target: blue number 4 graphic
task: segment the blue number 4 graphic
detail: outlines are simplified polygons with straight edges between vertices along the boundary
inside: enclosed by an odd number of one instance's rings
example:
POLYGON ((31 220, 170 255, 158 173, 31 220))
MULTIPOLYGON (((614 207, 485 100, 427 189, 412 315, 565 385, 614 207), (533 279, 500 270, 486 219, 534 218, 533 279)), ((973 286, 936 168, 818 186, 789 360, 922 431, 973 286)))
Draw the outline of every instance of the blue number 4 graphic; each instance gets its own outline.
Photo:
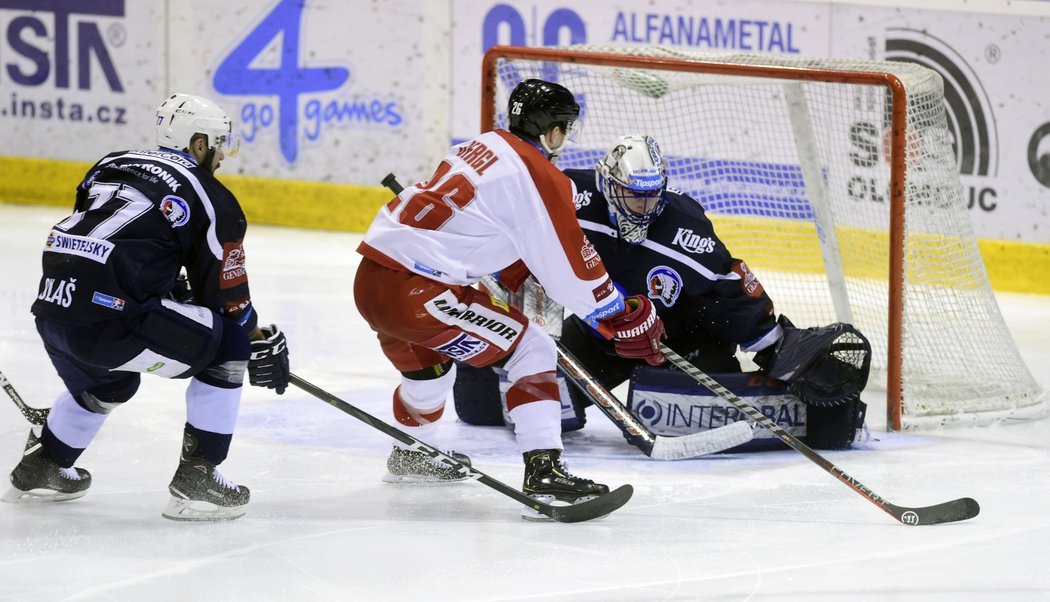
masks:
POLYGON ((249 33, 221 64, 216 71, 213 82, 215 89, 222 94, 276 96, 278 100, 279 141, 282 154, 290 162, 295 162, 298 150, 299 95, 336 89, 349 79, 349 70, 341 67, 301 68, 299 64, 301 18, 306 2, 302 0, 281 0, 254 30, 249 33), (280 65, 276 68, 251 68, 251 64, 279 34, 281 39, 280 65))

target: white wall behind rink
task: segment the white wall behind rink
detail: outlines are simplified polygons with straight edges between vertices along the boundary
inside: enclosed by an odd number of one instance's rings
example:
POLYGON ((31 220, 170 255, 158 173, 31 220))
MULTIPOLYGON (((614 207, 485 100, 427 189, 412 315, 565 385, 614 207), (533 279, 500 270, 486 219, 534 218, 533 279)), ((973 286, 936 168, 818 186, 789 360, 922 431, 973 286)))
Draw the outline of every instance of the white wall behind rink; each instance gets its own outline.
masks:
POLYGON ((231 0, 218 4, 204 0, 141 2, 134 0, 56 0, 40 11, 33 0, 8 0, 0 14, 0 155, 92 162, 108 150, 152 145, 149 123, 159 99, 176 90, 214 96, 234 118, 243 141, 241 156, 227 164, 231 172, 252 176, 375 186, 391 170, 403 180, 426 177, 452 141, 478 132, 480 61, 485 48, 493 44, 545 45, 575 43, 659 44, 692 48, 779 52, 797 55, 916 60, 945 73, 958 94, 952 114, 960 136, 972 141, 960 161, 963 182, 979 237, 1050 244, 1050 73, 1046 68, 1050 33, 1050 2, 1017 0, 1011 2, 927 0, 907 8, 879 0, 849 2, 652 0, 644 3, 615 1, 583 7, 563 0, 402 0, 396 3, 367 0, 231 0), (735 25, 737 34, 720 40, 718 49, 709 41, 664 34, 644 24, 679 18, 735 25))

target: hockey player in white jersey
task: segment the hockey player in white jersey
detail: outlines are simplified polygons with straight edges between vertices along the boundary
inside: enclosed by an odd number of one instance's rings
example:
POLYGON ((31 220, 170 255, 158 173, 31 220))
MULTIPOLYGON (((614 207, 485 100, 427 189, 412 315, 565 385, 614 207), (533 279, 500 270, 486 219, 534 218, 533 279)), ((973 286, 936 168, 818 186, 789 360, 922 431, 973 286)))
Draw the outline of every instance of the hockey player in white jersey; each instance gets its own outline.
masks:
MULTIPOLYGON (((554 341, 519 311, 472 287, 482 276, 498 272, 503 283, 515 289, 530 272, 554 298, 611 340, 620 356, 644 359, 655 366, 665 361, 658 347, 665 330, 650 301, 642 295, 625 299, 612 283, 601 260, 579 226, 573 203, 575 185, 552 164, 563 147, 579 130, 579 106, 566 87, 540 80, 523 80, 509 98, 509 130, 493 130, 452 148, 430 179, 407 187, 378 213, 358 250, 364 256, 357 272, 354 293, 358 309, 377 335, 385 355, 403 377, 393 396, 393 415, 421 439, 441 415, 455 379, 455 359, 476 367, 498 365, 509 373, 508 407, 515 424, 516 442, 526 464, 523 491, 548 503, 574 504, 608 492, 607 486, 568 473, 561 459, 561 405, 555 377, 556 353, 554 341)), ((433 465, 424 454, 394 446, 386 481, 450 481, 462 478, 452 470, 433 465)), ((544 518, 525 507, 525 518, 544 518)))
MULTIPOLYGON (((644 135, 624 135, 614 140, 604 158, 591 169, 567 169, 563 172, 576 186, 576 216, 617 287, 627 295, 641 294, 652 300, 669 336, 665 343, 739 396, 762 406, 764 413, 795 416, 795 420, 781 419, 781 426, 793 429, 809 446, 820 449, 847 449, 862 430, 866 407, 860 399, 870 368, 870 344, 856 328, 842 324, 797 329, 782 313, 778 319, 772 299, 755 273, 725 245, 700 201, 669 185, 670 168, 655 138, 644 135), (736 350, 755 354, 762 378, 742 373, 736 350)), ((654 413, 662 416, 685 415, 709 402, 697 393, 696 382, 671 365, 654 368, 639 360, 617 357, 611 344, 595 335, 589 326, 573 314, 563 319, 563 309, 548 303, 545 327, 603 388, 611 390, 627 382, 632 410, 652 410, 672 395, 683 403, 654 413)), ((507 425, 502 409, 499 372, 460 364, 453 394, 459 419, 471 425, 507 425)), ((575 387, 569 386, 562 430, 583 428, 588 398, 575 387)), ((685 428, 704 430, 724 425, 728 413, 707 411, 708 423, 691 418, 673 434, 693 434, 685 428)), ((530 280, 516 300, 528 312, 535 312, 536 302, 520 303, 521 298, 543 298, 530 280)), ((781 443, 770 434, 750 442, 745 449, 768 449, 781 443)))

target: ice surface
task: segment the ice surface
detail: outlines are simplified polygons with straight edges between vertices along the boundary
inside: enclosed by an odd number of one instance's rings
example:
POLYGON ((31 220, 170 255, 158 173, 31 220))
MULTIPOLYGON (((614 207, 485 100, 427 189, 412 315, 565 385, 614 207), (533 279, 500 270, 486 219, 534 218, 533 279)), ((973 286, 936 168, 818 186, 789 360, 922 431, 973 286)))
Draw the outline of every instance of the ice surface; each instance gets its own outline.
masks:
MULTIPOLYGON (((615 485, 632 482, 637 494, 627 506, 606 519, 580 524, 540 524, 521 521, 515 502, 476 482, 422 488, 381 483, 390 442, 383 434, 292 388, 281 398, 256 388, 246 389, 239 426, 224 474, 252 489, 251 509, 243 519, 225 524, 181 524, 160 517, 177 459, 184 415, 183 383, 146 377, 137 397, 114 413, 78 464, 92 471, 95 482, 85 498, 52 506, 0 504, 0 600, 214 600, 712 600, 863 601, 1050 600, 1050 421, 916 434, 886 434, 878 400, 871 405, 874 440, 861 449, 823 454, 880 495, 898 505, 923 506, 969 495, 982 504, 981 516, 963 523, 913 528, 899 524, 796 452, 786 451, 672 462, 652 461, 630 446, 600 413, 590 413, 586 429, 566 436, 566 455, 573 471, 615 485)), ((391 420, 389 397, 397 379, 353 305, 352 286, 359 235, 251 227, 246 244, 252 292, 263 323, 278 322, 288 335, 294 372, 384 420, 391 420)), ((61 390, 28 313, 39 278, 39 253, 50 226, 66 213, 58 208, 0 206, 0 368, 29 403, 47 407, 61 390)), ((509 431, 461 425, 450 408, 432 444, 469 453, 477 467, 513 486, 520 486, 521 462, 509 431)), ((1001 295, 1004 315, 1035 377, 1050 388, 1050 296, 1001 295)), ((0 472, 15 466, 28 428, 12 404, 0 397, 0 472)))

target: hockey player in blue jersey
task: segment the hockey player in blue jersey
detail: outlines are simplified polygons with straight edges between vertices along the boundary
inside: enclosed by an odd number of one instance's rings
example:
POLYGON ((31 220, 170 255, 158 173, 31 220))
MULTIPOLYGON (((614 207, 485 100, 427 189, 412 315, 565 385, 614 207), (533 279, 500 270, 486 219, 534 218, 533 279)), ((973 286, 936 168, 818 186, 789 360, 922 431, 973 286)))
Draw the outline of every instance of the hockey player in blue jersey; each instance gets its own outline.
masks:
POLYGON ((260 327, 251 299, 242 243, 248 225, 235 196, 213 175, 225 157, 236 155, 230 119, 216 103, 196 95, 174 94, 158 107, 155 125, 158 149, 113 152, 94 164, 77 188, 73 213, 53 227, 46 239, 42 261, 43 273, 32 309, 43 345, 66 388, 54 403, 40 434, 31 431, 23 457, 10 475, 12 486, 3 501, 54 501, 80 498, 91 485, 91 474, 73 465, 95 436, 111 411, 134 396, 142 373, 189 380, 185 395, 187 412, 180 463, 169 485, 171 497, 161 515, 174 520, 229 520, 245 514, 250 491, 222 475, 216 467, 226 458, 235 427, 245 370, 253 384, 283 392, 290 379, 286 338, 275 325, 260 327), (188 303, 178 279, 183 269, 193 298, 188 303))
MULTIPOLYGON (((642 295, 651 300, 666 328, 667 344, 707 373, 730 374, 742 371, 735 352, 753 353, 762 374, 778 381, 806 403, 812 418, 807 440, 817 448, 846 448, 863 422, 864 406, 858 396, 867 379, 871 350, 863 336, 849 325, 840 324, 808 329, 795 328, 784 316, 776 317, 773 302, 754 273, 722 243, 700 202, 668 186, 668 173, 660 148, 652 136, 621 136, 594 169, 565 169, 575 186, 576 216, 615 283, 625 295, 642 295), (844 339, 858 343, 848 353, 853 364, 840 362, 844 339)), ((616 356, 607 342, 576 316, 570 315, 560 323, 560 342, 608 390, 630 379, 666 384, 667 376, 639 361, 616 356)), ((454 391, 457 414, 467 423, 483 425, 503 423, 496 373, 461 366, 454 391)), ((576 416, 564 416, 563 428, 577 428, 583 424, 583 394, 569 386, 576 416)), ((676 370, 666 364, 661 370, 676 370)))

